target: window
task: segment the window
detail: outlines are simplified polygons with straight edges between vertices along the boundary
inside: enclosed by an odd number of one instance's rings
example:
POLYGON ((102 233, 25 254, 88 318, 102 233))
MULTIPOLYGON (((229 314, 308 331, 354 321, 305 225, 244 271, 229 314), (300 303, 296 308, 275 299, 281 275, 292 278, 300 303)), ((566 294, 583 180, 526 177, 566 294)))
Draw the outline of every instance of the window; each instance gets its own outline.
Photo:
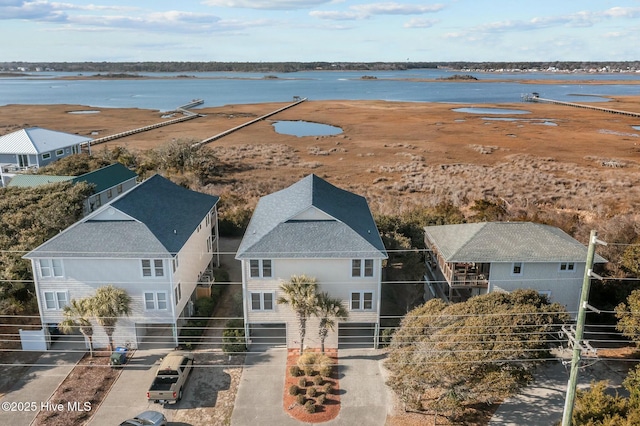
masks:
POLYGON ((124 185, 120 184, 118 185, 117 186, 117 194, 121 194, 123 191, 123 186, 124 185))
POLYGON ((51 153, 43 153, 41 156, 41 157, 43 160, 50 159, 51 157, 51 153))
POLYGON ((250 261, 250 276, 253 278, 268 278, 272 277, 272 260, 258 260, 254 259, 250 261))
POLYGON ((564 262, 560 263, 560 271, 563 272, 571 272, 575 271, 575 263, 571 262, 564 262))
POLYGON ((181 298, 181 283, 178 283, 174 290, 175 296, 175 304, 177 305, 179 302, 181 298))
POLYGON ((145 310, 167 310, 167 292, 145 292, 144 295, 145 310))
POLYGON ((152 277, 150 276, 160 277, 164 276, 163 259, 142 259, 141 262, 142 269, 142 273, 143 277, 152 277))
POLYGON ((66 291, 44 291, 44 304, 46 310, 62 310, 67 304, 68 296, 66 291))
POLYGON ((178 256, 176 253, 176 255, 172 260, 172 264, 174 274, 179 266, 179 264, 178 256))
POLYGON ((101 198, 100 194, 97 194, 94 199, 94 205, 96 208, 101 206, 101 198))
POLYGON ((57 149, 55 153, 57 157, 63 156, 64 154, 64 149, 57 149))
POLYGON ((373 310, 373 292, 352 292, 351 297, 350 306, 351 310, 355 310, 366 311, 373 310))
POLYGON ((108 189, 107 192, 107 197, 108 199, 112 198, 112 189, 108 189))
POLYGON ((274 292, 250 292, 251 302, 251 311, 270 311, 274 310, 274 292))
POLYGON ((522 271, 523 267, 522 262, 516 262, 512 264, 512 275, 522 275, 522 271))
POLYGON ((40 259, 39 261, 40 277, 63 277, 62 259, 40 259))
POLYGON ((373 259, 352 259, 352 277, 373 277, 373 259))

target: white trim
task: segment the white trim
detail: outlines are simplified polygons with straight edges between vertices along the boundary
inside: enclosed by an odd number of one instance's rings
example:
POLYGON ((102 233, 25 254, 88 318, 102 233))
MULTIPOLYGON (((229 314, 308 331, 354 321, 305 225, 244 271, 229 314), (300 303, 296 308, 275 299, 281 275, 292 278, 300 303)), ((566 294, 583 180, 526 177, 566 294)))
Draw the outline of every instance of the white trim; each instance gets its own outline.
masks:
POLYGON ((351 259, 351 272, 350 274, 352 278, 370 278, 374 276, 375 272, 374 259, 367 258, 365 259, 351 259), (359 271, 358 275, 355 274, 354 270, 356 267, 354 262, 358 262, 357 268, 359 271), (370 263, 370 270, 371 272, 369 276, 367 273, 368 268, 367 263, 370 263))
POLYGON ((522 276, 523 274, 524 266, 524 262, 513 262, 511 265, 511 276, 522 276), (519 266, 519 272, 516 272, 516 268, 518 264, 519 266))
POLYGON ((43 303, 43 309, 46 311, 58 311, 63 309, 69 302, 69 294, 67 290, 61 291, 52 290, 42 291, 43 297, 42 301, 43 303), (51 294, 54 298, 50 301, 54 303, 54 307, 47 307, 47 294, 51 294), (59 295, 64 295, 64 303, 62 304, 60 303, 60 299, 59 295))
POLYGON ((166 291, 143 291, 143 302, 145 311, 167 311, 169 307, 169 299, 168 295, 166 291), (161 294, 165 296, 163 301, 165 305, 164 308, 159 308, 160 300, 157 296, 161 294), (147 305, 147 302, 153 302, 153 308, 149 308, 147 305), (151 299, 147 299, 147 294, 153 295, 151 299))
POLYGON ((276 302, 275 297, 275 291, 249 291, 249 304, 250 310, 254 312, 259 311, 275 311, 275 306, 276 302), (260 308, 253 308, 253 294, 259 295, 259 300, 260 308), (265 308, 265 295, 271 295, 271 308, 265 308))
POLYGON ((273 268, 273 264, 274 264, 273 260, 269 259, 249 259, 249 274, 250 278, 273 278, 274 273, 273 268), (252 266, 252 262, 258 262, 257 269, 258 267, 258 275, 254 275, 253 272, 254 267, 252 266), (269 262, 268 268, 265 267, 265 262, 269 262), (265 275, 265 271, 269 270, 269 275, 265 275))
POLYGON ((40 258, 42 259, 37 259, 38 271, 40 278, 54 278, 52 279, 60 278, 64 278, 64 267, 62 259, 40 258), (59 270, 59 274, 55 273, 58 268, 59 270), (58 266, 54 265, 59 262, 58 266), (47 265, 43 265, 44 262, 47 265), (45 270, 48 272, 45 274, 45 270))
POLYGON ((367 312, 371 312, 376 311, 374 304, 374 291, 350 291, 349 307, 350 311, 367 312), (371 303, 371 307, 365 309, 365 297, 366 293, 371 295, 369 302, 371 303), (360 295, 357 302, 360 307, 356 308, 353 307, 354 300, 353 296, 356 294, 360 295))
POLYGON ((558 271, 561 273, 566 273, 570 274, 576 272, 576 262, 560 262, 558 267, 558 271), (563 270, 563 266, 564 264, 564 268, 563 270))

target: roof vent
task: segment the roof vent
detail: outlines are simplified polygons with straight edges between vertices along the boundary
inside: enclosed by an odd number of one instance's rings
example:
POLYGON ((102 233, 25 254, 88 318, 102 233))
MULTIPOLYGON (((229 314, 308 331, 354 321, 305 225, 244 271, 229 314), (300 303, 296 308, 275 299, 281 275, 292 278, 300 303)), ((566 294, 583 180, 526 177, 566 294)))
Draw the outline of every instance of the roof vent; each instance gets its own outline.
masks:
POLYGON ((174 228, 173 233, 177 235, 177 230, 175 229, 174 228))

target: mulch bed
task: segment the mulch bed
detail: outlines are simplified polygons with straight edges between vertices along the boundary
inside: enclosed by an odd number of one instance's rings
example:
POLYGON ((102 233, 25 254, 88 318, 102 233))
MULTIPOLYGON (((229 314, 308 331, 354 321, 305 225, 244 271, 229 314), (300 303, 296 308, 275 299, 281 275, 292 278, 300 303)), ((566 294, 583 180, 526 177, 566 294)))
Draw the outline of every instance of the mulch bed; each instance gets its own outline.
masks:
POLYGON ((123 370, 111 368, 109 362, 111 351, 94 352, 94 358, 90 357, 88 353, 83 357, 58 387, 48 402, 51 409, 45 410, 40 410, 31 426, 52 426, 83 425, 87 424, 123 370))
POLYGON ((324 383, 320 386, 315 387, 320 388, 327 383, 331 383, 333 389, 329 394, 325 394, 326 401, 321 405, 316 404, 316 413, 308 413, 303 406, 297 403, 296 396, 289 395, 289 386, 298 384, 300 377, 306 377, 308 385, 312 384, 313 377, 303 376, 293 377, 289 372, 289 367, 297 364, 299 356, 299 350, 295 349, 289 349, 287 357, 287 366, 285 374, 285 381, 283 401, 283 408, 290 416, 297 420, 308 423, 319 423, 328 421, 334 419, 339 414, 340 408, 340 393, 337 364, 338 358, 336 349, 329 349, 325 351, 326 355, 333 359, 335 364, 330 377, 324 377, 324 383))

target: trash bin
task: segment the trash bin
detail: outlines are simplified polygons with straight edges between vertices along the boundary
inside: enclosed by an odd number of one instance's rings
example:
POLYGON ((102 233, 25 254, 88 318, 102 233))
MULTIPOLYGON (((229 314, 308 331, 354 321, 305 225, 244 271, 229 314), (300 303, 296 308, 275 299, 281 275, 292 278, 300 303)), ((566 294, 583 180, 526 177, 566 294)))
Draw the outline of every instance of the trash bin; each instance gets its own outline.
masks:
POLYGON ((112 354, 111 353, 109 364, 113 367, 120 366, 126 363, 127 357, 127 348, 123 347, 116 347, 112 354))

